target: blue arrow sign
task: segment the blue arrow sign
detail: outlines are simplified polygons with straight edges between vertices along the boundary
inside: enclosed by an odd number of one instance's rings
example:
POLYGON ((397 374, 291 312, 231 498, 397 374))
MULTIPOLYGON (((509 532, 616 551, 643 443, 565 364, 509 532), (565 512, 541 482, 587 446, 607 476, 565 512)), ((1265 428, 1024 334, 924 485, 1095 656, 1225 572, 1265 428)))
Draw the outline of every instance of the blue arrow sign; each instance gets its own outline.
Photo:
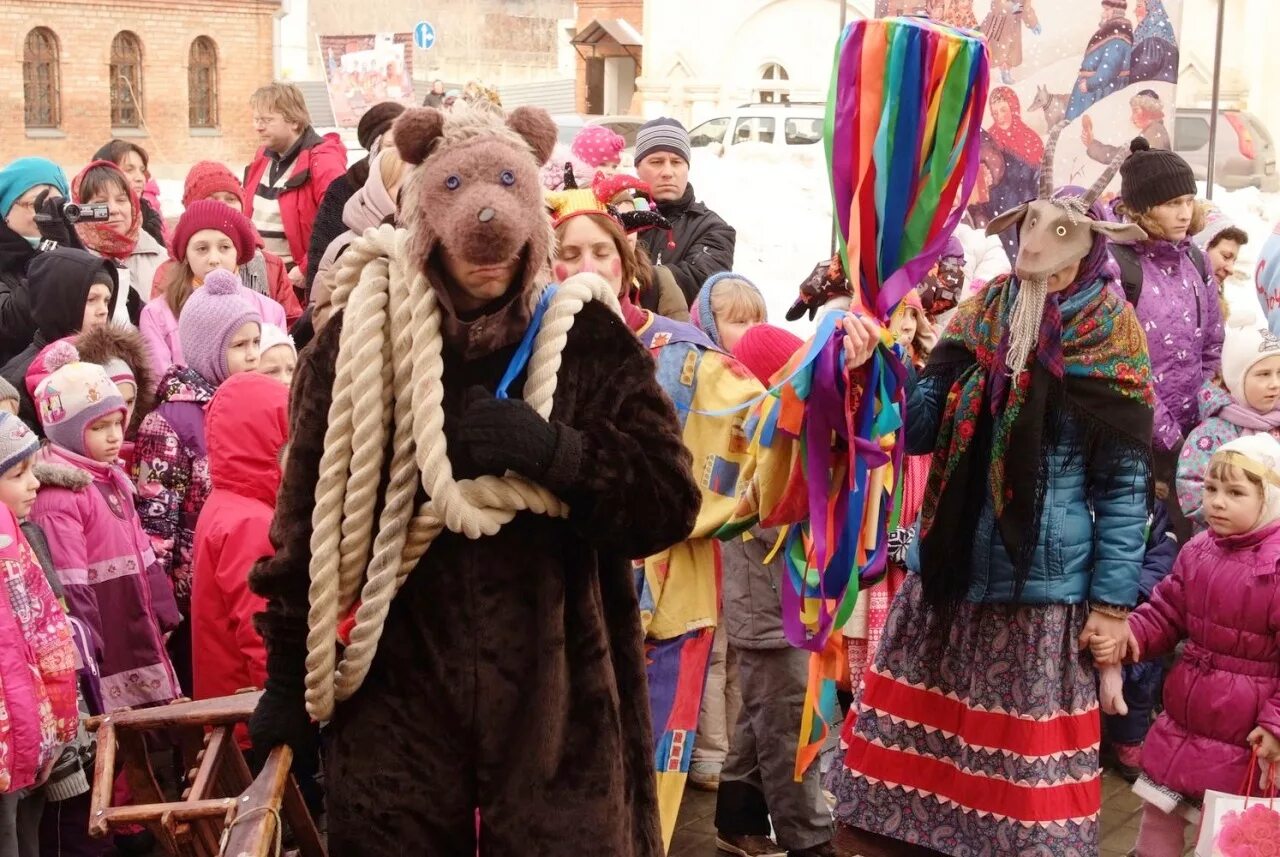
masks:
POLYGON ((427 50, 432 48, 436 40, 436 31, 433 25, 426 21, 421 21, 416 26, 414 30, 414 41, 417 48, 427 50))

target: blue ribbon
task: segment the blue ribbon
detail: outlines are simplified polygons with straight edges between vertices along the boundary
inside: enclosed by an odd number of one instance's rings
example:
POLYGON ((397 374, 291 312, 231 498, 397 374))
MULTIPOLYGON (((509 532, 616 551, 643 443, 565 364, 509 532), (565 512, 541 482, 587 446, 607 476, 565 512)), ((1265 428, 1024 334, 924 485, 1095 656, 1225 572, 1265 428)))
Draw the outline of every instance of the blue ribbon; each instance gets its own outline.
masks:
POLYGON ((558 284, 552 283, 544 290, 535 308, 528 327, 499 384, 495 394, 497 399, 508 399, 508 388, 525 369, 531 356, 535 340, 551 298, 558 290, 558 284))

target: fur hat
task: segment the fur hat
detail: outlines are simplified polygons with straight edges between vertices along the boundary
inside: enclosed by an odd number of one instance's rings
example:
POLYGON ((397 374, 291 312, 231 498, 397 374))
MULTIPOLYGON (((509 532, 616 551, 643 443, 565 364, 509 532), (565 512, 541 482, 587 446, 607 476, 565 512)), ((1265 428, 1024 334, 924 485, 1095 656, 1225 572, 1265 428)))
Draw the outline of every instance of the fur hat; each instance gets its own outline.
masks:
POLYGON ((68 342, 61 342, 54 345, 46 355, 45 364, 52 371, 37 387, 34 398, 39 419, 47 437, 54 443, 79 455, 85 455, 84 434, 90 424, 115 412, 126 414, 126 403, 104 368, 96 364, 82 362, 76 348, 68 342))
POLYGON ((1234 312, 1227 322, 1222 350, 1222 375, 1224 383, 1232 397, 1242 404, 1247 404, 1244 391, 1244 380, 1251 368, 1259 362, 1270 357, 1280 356, 1280 340, 1266 328, 1258 328, 1256 314, 1246 307, 1234 312))
POLYGON ((23 421, 13 414, 0 411, 0 476, 39 450, 39 439, 23 421))
POLYGON ((1135 137, 1130 144, 1130 154, 1120 166, 1121 182, 1120 196, 1131 212, 1140 213, 1185 195, 1196 195, 1197 189, 1194 174, 1188 163, 1173 151, 1151 148, 1150 144, 1144 137, 1135 137))
POLYGON ((1222 445, 1214 454, 1211 460, 1221 460, 1262 478, 1264 491, 1264 504, 1259 520, 1253 529, 1261 528, 1280 519, 1280 443, 1268 433, 1260 432, 1253 435, 1241 437, 1222 445))
POLYGON ((187 175, 184 185, 182 202, 184 207, 190 207, 195 201, 206 200, 214 193, 222 192, 229 193, 237 197, 243 210, 245 201, 244 196, 244 189, 241 183, 225 165, 216 161, 200 161, 193 165, 187 175))
POLYGON ((527 293, 548 268, 554 248, 552 227, 544 212, 539 166, 551 156, 558 130, 545 110, 518 106, 504 119, 491 110, 456 106, 448 115, 432 108, 409 109, 397 121, 394 128, 397 149, 408 164, 416 165, 400 195, 413 257, 422 259, 422 269, 435 288, 440 289, 437 251, 446 246, 451 256, 475 265, 496 264, 519 256, 523 263, 514 286, 527 293))
POLYGON ((201 199, 194 202, 184 211, 173 233, 172 250, 173 257, 180 262, 185 261, 188 245, 195 234, 203 230, 212 229, 227 235, 237 250, 237 266, 248 264, 256 252, 257 234, 251 222, 242 214, 224 203, 209 199, 201 199))
POLYGON ((361 148, 370 151, 374 145, 393 125, 395 121, 406 109, 404 105, 393 101, 384 101, 371 106, 362 114, 357 124, 357 139, 361 148))
POLYGON ((746 366, 766 387, 772 379, 804 344, 801 339, 787 330, 767 324, 760 324, 751 327, 745 332, 732 351, 733 356, 746 366))
POLYGON ((589 125, 582 128, 574 138, 571 148, 572 153, 580 160, 591 167, 598 167, 619 161, 621 152, 625 147, 625 140, 617 133, 602 125, 589 125))
POLYGON ((258 310, 238 293, 241 286, 239 276, 218 268, 207 276, 203 286, 196 289, 183 308, 179 321, 179 335, 187 365, 216 387, 229 376, 226 354, 229 343, 240 327, 249 322, 263 323, 258 310))

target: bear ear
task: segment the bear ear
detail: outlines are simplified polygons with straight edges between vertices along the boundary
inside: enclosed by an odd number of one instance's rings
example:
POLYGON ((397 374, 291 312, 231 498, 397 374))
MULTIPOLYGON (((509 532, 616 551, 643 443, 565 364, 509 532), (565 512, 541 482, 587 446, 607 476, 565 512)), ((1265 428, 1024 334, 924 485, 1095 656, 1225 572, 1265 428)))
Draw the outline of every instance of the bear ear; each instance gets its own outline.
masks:
POLYGON ((405 111, 396 121, 393 127, 395 146, 398 152, 407 163, 418 166, 426 159, 443 133, 444 117, 441 112, 433 108, 413 108, 405 111))
POLYGON ((545 109, 523 106, 512 110, 507 117, 507 125, 522 137, 530 146, 540 165, 544 164, 551 158, 558 135, 558 128, 545 109))

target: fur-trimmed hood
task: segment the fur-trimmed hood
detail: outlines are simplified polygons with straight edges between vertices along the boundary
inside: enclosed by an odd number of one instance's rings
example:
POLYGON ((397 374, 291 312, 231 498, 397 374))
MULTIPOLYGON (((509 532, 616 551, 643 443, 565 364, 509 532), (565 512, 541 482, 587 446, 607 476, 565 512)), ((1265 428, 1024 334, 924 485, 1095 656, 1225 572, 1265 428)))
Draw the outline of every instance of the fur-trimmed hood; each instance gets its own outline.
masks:
POLYGON ((77 336, 76 345, 82 360, 100 365, 113 358, 121 359, 132 371, 137 382, 137 395, 128 429, 129 436, 133 437, 143 418, 154 409, 156 402, 156 390, 158 379, 154 373, 147 344, 141 335, 133 326, 112 322, 105 327, 77 336))

